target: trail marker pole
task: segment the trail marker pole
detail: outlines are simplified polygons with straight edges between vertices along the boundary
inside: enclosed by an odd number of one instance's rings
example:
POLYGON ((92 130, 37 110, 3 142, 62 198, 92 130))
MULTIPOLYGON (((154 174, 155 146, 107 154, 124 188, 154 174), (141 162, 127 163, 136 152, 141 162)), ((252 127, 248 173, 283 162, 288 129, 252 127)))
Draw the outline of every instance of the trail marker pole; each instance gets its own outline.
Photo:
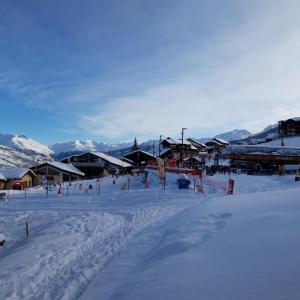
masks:
POLYGON ((27 220, 26 222, 26 237, 30 236, 29 235, 29 225, 27 220))

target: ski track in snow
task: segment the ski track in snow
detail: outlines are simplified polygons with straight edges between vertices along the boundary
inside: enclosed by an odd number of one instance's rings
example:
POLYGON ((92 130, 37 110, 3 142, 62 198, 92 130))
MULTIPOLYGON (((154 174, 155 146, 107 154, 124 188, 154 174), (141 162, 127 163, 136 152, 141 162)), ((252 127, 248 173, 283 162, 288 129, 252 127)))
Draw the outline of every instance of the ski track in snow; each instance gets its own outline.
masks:
MULTIPOLYGON (((5 231, 8 240, 4 251, 0 251, 1 268, 0 273, 0 299, 75 299, 79 297, 98 272, 102 270, 125 249, 130 242, 145 229, 151 225, 187 210, 206 201, 211 201, 214 197, 223 196, 221 193, 207 196, 189 191, 181 191, 175 190, 176 186, 170 180, 168 190, 163 192, 159 186, 146 190, 142 189, 139 182, 132 182, 133 190, 123 192, 117 191, 118 185, 114 186, 116 191, 104 192, 100 195, 78 195, 71 197, 51 198, 13 199, 0 205, 0 229, 5 231), (30 235, 29 239, 24 239, 25 229, 25 221, 29 221, 30 235)), ((198 219, 204 230, 200 233, 191 232, 182 234, 177 232, 177 244, 168 244, 168 238, 173 234, 171 228, 165 230, 162 242, 158 249, 157 257, 174 254, 178 251, 184 251, 185 247, 192 247, 194 242, 201 243, 225 226, 225 219, 230 216, 232 212, 221 212, 217 214, 198 219)), ((236 190, 238 194, 250 193, 287 188, 291 188, 291 178, 277 179, 271 178, 263 179, 254 177, 254 181, 250 184, 245 181, 246 177, 240 176, 236 183, 236 190)), ((145 259, 143 263, 156 261, 150 252, 149 259, 145 259)), ((110 186, 111 182, 107 181, 106 186, 110 186)))
MULTIPOLYGON (((149 225, 186 209, 199 202, 191 197, 191 201, 180 202, 179 197, 167 192, 163 195, 160 191, 142 191, 133 194, 131 190, 126 193, 114 193, 111 199, 99 199, 95 196, 82 196, 75 199, 70 198, 25 200, 21 199, 11 200, 3 206, 0 225, 14 224, 17 229, 11 227, 11 236, 17 235, 15 239, 8 241, 6 253, 1 253, 5 271, 0 270, 0 281, 1 285, 0 298, 11 299, 76 299, 92 279, 94 275, 105 267, 130 241, 136 235, 149 225), (24 222, 28 219, 30 226, 30 239, 23 241, 22 237, 25 232, 24 222), (10 263, 12 259, 16 262, 6 268, 6 258, 10 263), (19 258, 20 254, 27 252, 28 258, 19 258), (12 215, 4 215, 10 212, 12 215)), ((8 233, 10 228, 6 227, 8 233)))

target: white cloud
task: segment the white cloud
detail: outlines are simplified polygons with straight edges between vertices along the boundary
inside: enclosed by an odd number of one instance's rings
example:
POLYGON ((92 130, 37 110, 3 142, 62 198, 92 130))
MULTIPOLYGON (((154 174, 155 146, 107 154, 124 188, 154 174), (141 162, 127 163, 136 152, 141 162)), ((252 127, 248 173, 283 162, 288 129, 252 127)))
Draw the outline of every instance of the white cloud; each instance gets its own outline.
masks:
POLYGON ((121 97, 109 103, 95 107, 95 113, 91 115, 83 114, 79 125, 90 133, 112 138, 117 138, 132 135, 143 137, 153 137, 162 133, 168 135, 178 135, 181 127, 188 127, 190 133, 200 136, 209 131, 220 132, 238 127, 247 129, 254 132, 260 130, 266 125, 288 117, 300 115, 300 62, 299 58, 300 48, 300 22, 296 13, 300 5, 296 3, 289 6, 279 5, 268 12, 264 11, 239 28, 231 31, 214 43, 206 54, 207 63, 210 67, 208 72, 201 72, 201 65, 198 61, 203 61, 203 52, 194 49, 194 53, 185 59, 189 62, 195 61, 193 69, 187 72, 173 83, 158 87, 150 87, 138 96, 121 97))

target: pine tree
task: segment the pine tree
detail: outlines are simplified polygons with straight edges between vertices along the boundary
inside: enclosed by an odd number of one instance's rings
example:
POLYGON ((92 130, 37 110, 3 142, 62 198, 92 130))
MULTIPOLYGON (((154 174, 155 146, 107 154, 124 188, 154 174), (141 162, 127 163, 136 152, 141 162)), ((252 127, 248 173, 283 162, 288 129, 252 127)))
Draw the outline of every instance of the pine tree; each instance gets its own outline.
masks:
POLYGON ((133 151, 139 150, 139 148, 136 137, 135 137, 132 148, 132 152, 133 151))

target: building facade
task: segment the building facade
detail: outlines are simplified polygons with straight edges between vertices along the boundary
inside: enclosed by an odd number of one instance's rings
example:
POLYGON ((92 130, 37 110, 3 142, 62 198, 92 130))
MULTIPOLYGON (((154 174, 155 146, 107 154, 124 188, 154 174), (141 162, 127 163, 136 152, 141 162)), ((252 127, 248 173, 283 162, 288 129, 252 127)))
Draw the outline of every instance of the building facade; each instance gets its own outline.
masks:
POLYGON ((299 136, 300 134, 300 117, 298 118, 293 118, 283 121, 279 121, 278 130, 278 135, 281 137, 286 137, 299 136))

